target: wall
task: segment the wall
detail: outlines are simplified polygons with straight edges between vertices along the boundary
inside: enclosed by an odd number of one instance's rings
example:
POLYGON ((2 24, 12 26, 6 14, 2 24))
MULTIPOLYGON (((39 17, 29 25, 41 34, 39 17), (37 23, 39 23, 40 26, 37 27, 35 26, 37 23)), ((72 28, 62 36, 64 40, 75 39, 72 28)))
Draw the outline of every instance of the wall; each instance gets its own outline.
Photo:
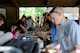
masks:
POLYGON ((15 7, 6 7, 7 13, 6 12, 7 16, 7 22, 8 26, 10 26, 15 22, 17 21, 17 8, 15 7))
POLYGON ((17 7, 13 6, 6 6, 8 7, 4 6, 1 5, 0 8, 5 8, 6 10, 6 18, 7 22, 6 20, 8 27, 9 27, 18 20, 18 18, 17 7))

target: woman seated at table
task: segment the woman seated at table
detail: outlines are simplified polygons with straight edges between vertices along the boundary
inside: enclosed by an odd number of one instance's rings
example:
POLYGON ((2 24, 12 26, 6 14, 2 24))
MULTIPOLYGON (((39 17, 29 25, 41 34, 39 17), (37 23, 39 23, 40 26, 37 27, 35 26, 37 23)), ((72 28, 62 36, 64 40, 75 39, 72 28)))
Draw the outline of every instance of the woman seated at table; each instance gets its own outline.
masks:
POLYGON ((22 20, 17 21, 14 25, 16 25, 20 30, 21 28, 21 33, 28 33, 27 29, 26 28, 26 16, 24 14, 21 19, 22 20))

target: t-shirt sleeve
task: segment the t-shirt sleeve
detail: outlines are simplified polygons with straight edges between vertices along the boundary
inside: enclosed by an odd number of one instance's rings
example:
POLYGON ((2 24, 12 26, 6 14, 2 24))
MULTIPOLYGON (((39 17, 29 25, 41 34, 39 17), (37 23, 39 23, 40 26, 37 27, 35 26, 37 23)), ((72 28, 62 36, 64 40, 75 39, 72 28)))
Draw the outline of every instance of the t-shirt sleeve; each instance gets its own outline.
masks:
POLYGON ((70 34, 72 42, 74 46, 76 45, 80 45, 80 37, 79 32, 79 28, 78 24, 74 23, 71 25, 70 32, 70 34))
POLYGON ((56 32, 55 39, 56 37, 58 41, 60 37, 60 35, 59 37, 61 28, 58 26, 57 30, 56 28, 56 32))
POLYGON ((77 31, 77 45, 80 46, 80 26, 78 26, 77 31))

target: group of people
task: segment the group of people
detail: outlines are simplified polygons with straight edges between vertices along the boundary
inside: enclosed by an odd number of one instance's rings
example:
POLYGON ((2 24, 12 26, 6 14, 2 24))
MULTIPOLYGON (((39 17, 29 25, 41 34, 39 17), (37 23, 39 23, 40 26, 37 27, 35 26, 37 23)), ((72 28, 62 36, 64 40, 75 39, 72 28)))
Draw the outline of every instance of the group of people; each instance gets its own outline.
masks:
POLYGON ((12 34, 13 33, 15 39, 16 34, 15 36, 15 34, 26 33, 27 33, 32 30, 33 30, 33 20, 32 20, 30 15, 27 19, 25 15, 23 15, 22 18, 12 25, 11 30, 12 34), (17 32, 18 33, 16 33, 16 32, 17 32))
MULTIPOLYGON (((47 44, 46 48, 52 47, 57 50, 57 53, 61 53, 59 52, 66 53, 76 53, 76 51, 80 49, 80 41, 79 43, 80 37, 79 31, 80 29, 80 25, 78 25, 75 21, 67 19, 66 18, 64 15, 64 12, 62 7, 57 7, 53 8, 50 12, 51 13, 44 13, 43 16, 44 18, 43 19, 44 21, 42 26, 40 27, 43 29, 45 29, 47 23, 47 25, 48 25, 50 29, 46 30, 48 31, 46 35, 46 38, 49 39, 50 39, 51 43, 49 44, 47 44)), ((33 22, 34 22, 31 18, 31 17, 26 18, 26 17, 24 14, 21 19, 17 21, 13 26, 12 24, 11 31, 12 32, 14 36, 13 35, 13 39, 17 39, 18 34, 23 33, 28 33, 30 29, 31 32, 33 28, 33 22)), ((1 13, 0 15, 0 31, 5 31, 3 32, 7 31, 3 29, 6 28, 4 24, 5 22, 4 17, 1 13)), ((37 24, 39 24, 39 17, 37 17, 36 20, 37 24)), ((80 17, 79 19, 79 24, 80 22, 80 17)))

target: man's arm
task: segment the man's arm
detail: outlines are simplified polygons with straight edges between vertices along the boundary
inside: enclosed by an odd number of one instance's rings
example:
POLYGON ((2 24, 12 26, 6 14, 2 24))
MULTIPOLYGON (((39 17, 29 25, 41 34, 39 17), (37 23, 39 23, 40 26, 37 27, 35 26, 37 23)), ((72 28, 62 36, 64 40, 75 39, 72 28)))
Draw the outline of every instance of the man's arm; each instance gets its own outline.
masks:
POLYGON ((75 25, 74 26, 73 28, 72 26, 73 30, 72 34, 74 38, 71 40, 75 40, 72 42, 76 45, 74 45, 74 50, 73 50, 69 53, 80 53, 80 52, 77 51, 80 51, 80 30, 79 26, 75 25))
POLYGON ((54 47, 59 44, 59 43, 58 39, 57 41, 53 43, 46 46, 46 48, 54 47))
POLYGON ((79 46, 75 46, 75 49, 80 49, 80 44, 79 46))
POLYGON ((74 50, 73 50, 70 52, 68 53, 80 53, 80 46, 75 46, 74 50))
POLYGON ((27 33, 28 33, 27 29, 21 24, 20 25, 20 26, 26 34, 27 33))

